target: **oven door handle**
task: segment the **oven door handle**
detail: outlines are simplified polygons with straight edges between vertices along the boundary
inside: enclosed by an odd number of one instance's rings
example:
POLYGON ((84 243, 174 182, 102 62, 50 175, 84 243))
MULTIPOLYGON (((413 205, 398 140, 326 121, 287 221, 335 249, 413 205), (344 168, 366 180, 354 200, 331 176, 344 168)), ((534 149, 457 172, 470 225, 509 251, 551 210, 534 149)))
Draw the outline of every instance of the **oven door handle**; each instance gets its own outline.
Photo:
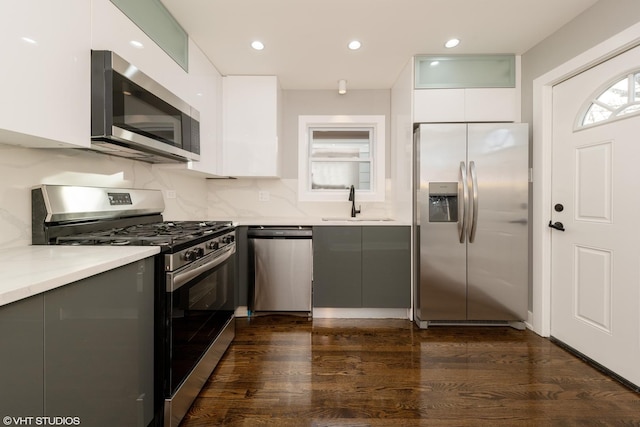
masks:
POLYGON ((235 242, 222 249, 226 252, 222 254, 215 254, 214 258, 207 261, 207 260, 211 255, 201 259, 195 266, 189 266, 186 270, 173 273, 168 273, 167 275, 166 292, 172 292, 178 289, 191 280, 199 275, 220 265, 226 261, 235 253, 236 249, 235 242))

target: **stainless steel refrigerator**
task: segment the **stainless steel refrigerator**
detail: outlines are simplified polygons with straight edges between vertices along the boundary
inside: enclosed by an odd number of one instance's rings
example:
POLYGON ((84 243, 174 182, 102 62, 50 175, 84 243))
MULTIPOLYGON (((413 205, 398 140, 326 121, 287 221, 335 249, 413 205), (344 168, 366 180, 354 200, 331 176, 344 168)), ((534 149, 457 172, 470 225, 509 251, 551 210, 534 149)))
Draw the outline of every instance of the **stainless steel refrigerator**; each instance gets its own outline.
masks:
POLYGON ((508 123, 457 123, 453 124, 420 124, 415 133, 415 196, 416 288, 414 293, 415 321, 422 328, 432 324, 465 322, 472 323, 510 323, 514 326, 522 326, 521 320, 526 320, 528 305, 528 225, 529 208, 528 125, 508 123))

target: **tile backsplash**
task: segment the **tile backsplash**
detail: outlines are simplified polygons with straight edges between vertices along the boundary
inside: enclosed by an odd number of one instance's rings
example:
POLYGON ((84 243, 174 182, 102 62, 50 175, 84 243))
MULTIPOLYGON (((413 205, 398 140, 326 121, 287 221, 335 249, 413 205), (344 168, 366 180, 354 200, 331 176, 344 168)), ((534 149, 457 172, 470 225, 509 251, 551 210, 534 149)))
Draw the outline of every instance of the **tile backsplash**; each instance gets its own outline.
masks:
POLYGON ((207 185, 205 179, 165 169, 160 166, 119 158, 82 150, 62 149, 32 149, 9 145, 0 145, 0 248, 31 245, 31 212, 30 191, 32 187, 42 184, 77 185, 125 188, 142 188, 163 190, 165 205, 164 218, 170 220, 207 219, 207 185), (175 193, 175 198, 167 198, 167 191, 175 193))
MULTIPOLYGON (((41 184, 96 186, 122 188, 141 188, 162 190, 165 203, 163 217, 167 220, 240 220, 281 219, 302 220, 306 218, 339 217, 349 217, 351 205, 346 196, 344 202, 298 202, 297 197, 297 179, 206 179, 157 165, 110 156, 83 150, 63 149, 35 149, 0 144, 0 248, 31 245, 31 210, 30 189, 41 184)), ((394 200, 391 181, 387 180, 387 202, 355 202, 361 206, 362 216, 373 217, 389 217, 405 220, 410 211, 406 208, 398 209, 407 203, 394 200)))
MULTIPOLYGON (((297 200, 298 179, 232 179, 230 180, 208 180, 208 209, 209 217, 215 219, 233 218, 238 219, 258 219, 263 218, 272 219, 276 218, 298 220, 306 218, 318 219, 324 217, 349 217, 351 210, 351 204, 346 193, 343 202, 301 202, 297 200)), ((356 205, 361 207, 361 216, 374 217, 393 217, 393 204, 386 202, 361 202, 356 199, 356 205)))

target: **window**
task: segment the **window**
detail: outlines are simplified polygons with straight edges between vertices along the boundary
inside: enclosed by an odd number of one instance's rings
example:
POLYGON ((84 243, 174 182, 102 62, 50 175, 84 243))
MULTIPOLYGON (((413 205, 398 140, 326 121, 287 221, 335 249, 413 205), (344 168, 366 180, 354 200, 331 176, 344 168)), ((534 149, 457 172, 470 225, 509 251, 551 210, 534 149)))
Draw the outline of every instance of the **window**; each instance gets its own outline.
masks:
POLYGON ((604 91, 599 90, 582 111, 578 118, 577 128, 582 128, 615 120, 640 113, 640 71, 625 74, 624 77, 616 79, 614 84, 608 84, 604 91))
POLYGON ((384 201, 384 188, 385 172, 384 168, 385 134, 385 116, 299 116, 299 199, 309 201, 346 201, 351 184, 357 191, 359 201, 384 201))

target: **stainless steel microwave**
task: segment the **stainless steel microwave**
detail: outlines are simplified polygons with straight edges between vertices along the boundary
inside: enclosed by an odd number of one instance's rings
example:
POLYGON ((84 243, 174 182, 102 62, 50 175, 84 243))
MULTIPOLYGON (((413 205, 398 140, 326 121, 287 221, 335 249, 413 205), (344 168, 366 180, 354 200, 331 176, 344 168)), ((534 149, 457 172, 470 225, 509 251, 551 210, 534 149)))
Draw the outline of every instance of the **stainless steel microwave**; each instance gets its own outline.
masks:
POLYGON ((200 147, 199 112, 184 101, 116 54, 110 51, 101 51, 93 50, 91 54, 91 149, 117 156, 154 163, 174 163, 200 159, 200 147))

